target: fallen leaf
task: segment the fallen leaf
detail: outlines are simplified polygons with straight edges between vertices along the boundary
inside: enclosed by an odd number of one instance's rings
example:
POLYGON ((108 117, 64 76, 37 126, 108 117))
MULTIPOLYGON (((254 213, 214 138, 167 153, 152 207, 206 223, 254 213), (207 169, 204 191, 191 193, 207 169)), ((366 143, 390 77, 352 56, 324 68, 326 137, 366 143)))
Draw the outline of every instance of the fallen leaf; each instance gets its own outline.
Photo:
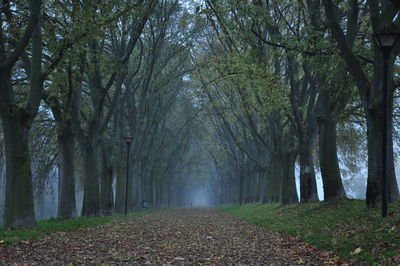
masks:
POLYGON ((281 235, 247 223, 242 220, 224 214, 214 209, 181 209, 177 208, 157 211, 144 216, 129 217, 99 226, 85 228, 66 234, 57 234, 49 235, 42 239, 14 245, 1 245, 0 252, 0 265, 8 265, 17 261, 21 265, 30 261, 34 261, 40 265, 75 265, 80 264, 113 265, 129 264, 138 265, 150 264, 154 265, 177 264, 196 265, 200 264, 217 265, 260 265, 283 264, 322 265, 326 264, 333 265, 344 264, 348 261, 341 261, 334 253, 321 250, 302 241, 300 237, 292 237, 281 235))
POLYGON ((359 247, 357 248, 352 252, 350 253, 353 255, 358 254, 363 250, 361 249, 363 248, 359 247))

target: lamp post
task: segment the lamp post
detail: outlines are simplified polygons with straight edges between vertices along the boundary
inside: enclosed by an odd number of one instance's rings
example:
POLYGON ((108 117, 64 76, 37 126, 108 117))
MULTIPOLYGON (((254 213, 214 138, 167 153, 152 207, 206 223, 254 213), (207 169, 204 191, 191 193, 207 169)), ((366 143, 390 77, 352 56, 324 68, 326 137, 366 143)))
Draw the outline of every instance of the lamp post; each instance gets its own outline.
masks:
POLYGON ((389 129, 388 131, 389 123, 389 117, 388 108, 389 104, 388 81, 388 63, 391 53, 393 49, 396 45, 400 37, 400 33, 388 33, 377 33, 373 34, 373 39, 375 43, 380 49, 382 53, 383 57, 383 84, 382 88, 383 98, 383 115, 384 119, 383 132, 382 144, 383 154, 383 161, 382 184, 382 217, 386 217, 388 212, 388 174, 389 170, 388 163, 388 152, 389 148, 388 145, 389 129))
POLYGON ((129 166, 129 162, 130 146, 131 142, 132 144, 133 138, 132 136, 125 136, 123 138, 127 145, 127 158, 126 171, 125 188, 125 215, 127 215, 127 211, 128 193, 128 188, 129 166))

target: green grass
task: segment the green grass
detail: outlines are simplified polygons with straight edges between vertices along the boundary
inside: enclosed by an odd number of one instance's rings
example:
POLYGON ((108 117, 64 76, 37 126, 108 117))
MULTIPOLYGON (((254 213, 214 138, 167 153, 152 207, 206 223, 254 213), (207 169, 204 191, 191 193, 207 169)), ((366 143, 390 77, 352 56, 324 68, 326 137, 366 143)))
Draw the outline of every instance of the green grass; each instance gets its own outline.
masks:
POLYGON ((269 230, 292 236, 298 236, 304 241, 323 249, 333 251, 344 259, 355 259, 374 265, 381 263, 386 263, 390 265, 400 265, 400 202, 391 204, 389 211, 395 213, 389 217, 385 218, 380 217, 380 209, 367 210, 365 206, 365 201, 359 200, 342 200, 334 203, 314 203, 289 205, 271 204, 260 204, 232 205, 220 206, 220 210, 232 215, 243 219, 251 223, 259 225, 269 230), (357 254, 351 254, 359 247, 363 250, 357 254))
POLYGON ((129 217, 137 216, 146 214, 150 212, 154 211, 154 209, 148 210, 130 213, 126 216, 124 215, 119 215, 99 217, 90 218, 82 217, 70 220, 56 219, 52 218, 47 220, 37 221, 37 228, 31 229, 9 230, 0 227, 0 244, 8 244, 15 243, 23 241, 28 241, 42 238, 43 236, 58 232, 68 232, 75 231, 82 228, 99 225, 110 222, 126 218, 127 216, 129 217))

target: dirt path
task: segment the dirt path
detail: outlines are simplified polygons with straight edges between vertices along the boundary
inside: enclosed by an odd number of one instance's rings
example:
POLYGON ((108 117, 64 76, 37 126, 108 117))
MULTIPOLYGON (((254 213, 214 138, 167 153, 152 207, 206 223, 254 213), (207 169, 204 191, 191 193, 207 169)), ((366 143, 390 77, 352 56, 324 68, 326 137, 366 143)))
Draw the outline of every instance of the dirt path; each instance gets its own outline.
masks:
POLYGON ((304 264, 308 265, 341 264, 341 260, 330 253, 318 250, 294 238, 283 237, 224 214, 213 209, 172 209, 159 211, 143 216, 124 219, 99 226, 82 229, 72 233, 59 233, 51 235, 40 241, 20 243, 16 245, 0 245, 0 264, 6 264, 14 263, 36 265, 91 264, 197 264, 251 264, 283 265, 304 264))

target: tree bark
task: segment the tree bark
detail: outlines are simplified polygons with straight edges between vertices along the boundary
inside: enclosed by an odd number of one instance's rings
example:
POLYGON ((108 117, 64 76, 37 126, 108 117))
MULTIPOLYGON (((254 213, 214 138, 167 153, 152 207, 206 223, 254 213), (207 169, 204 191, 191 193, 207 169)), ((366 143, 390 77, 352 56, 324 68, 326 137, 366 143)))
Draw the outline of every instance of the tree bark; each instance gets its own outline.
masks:
POLYGON ((118 152, 117 156, 115 169, 116 171, 116 185, 115 206, 115 212, 118 213, 123 213, 124 211, 125 197, 125 179, 126 177, 124 160, 123 159, 124 157, 120 154, 125 151, 123 150, 125 149, 118 148, 118 152))
POLYGON ((313 153, 311 149, 312 145, 307 141, 301 141, 299 147, 300 174, 300 202, 314 202, 319 200, 318 198, 316 182, 314 169, 313 158, 313 153))
POLYGON ((92 142, 83 148, 84 150, 83 154, 85 155, 84 162, 85 162, 84 169, 85 176, 84 185, 84 192, 82 212, 82 216, 87 217, 94 217, 100 215, 100 204, 99 177, 97 149, 93 146, 92 142))
MULTIPOLYGON (((117 139, 116 144, 115 150, 115 154, 116 158, 115 157, 114 165, 116 180, 115 199, 114 212, 119 213, 124 213, 125 195, 125 182, 126 174, 125 170, 126 160, 125 156, 126 152, 124 148, 126 145, 123 140, 123 136, 122 132, 123 126, 122 122, 123 116, 123 109, 122 111, 123 104, 119 104, 115 109, 114 114, 114 118, 113 125, 114 129, 113 131, 117 139)), ((126 97, 126 91, 125 93, 125 99, 126 97)))
POLYGON ((341 177, 337 154, 336 129, 336 122, 332 116, 332 112, 329 108, 329 96, 325 90, 320 93, 320 106, 321 114, 317 120, 319 132, 319 159, 324 192, 324 201, 332 201, 343 198, 346 198, 346 194, 344 188, 341 177))
POLYGON ((31 163, 29 149, 28 133, 30 126, 25 124, 27 114, 22 110, 15 107, 7 111, 2 113, 2 118, 5 141, 6 165, 6 197, 4 215, 4 224, 6 228, 32 228, 36 226, 32 180, 31 163))
POLYGON ((81 61, 81 72, 78 78, 78 85, 73 84, 72 73, 71 67, 68 68, 68 98, 64 101, 51 102, 52 99, 45 97, 45 99, 51 107, 52 112, 58 127, 58 142, 60 155, 60 165, 58 199, 58 212, 57 217, 65 219, 71 219, 77 216, 76 209, 75 184, 75 165, 74 160, 76 136, 78 128, 80 107, 81 91, 84 63, 81 61), (65 110, 66 114, 62 115, 61 109, 65 110), (64 106, 60 107, 62 102, 64 102, 64 106))
POLYGON ((295 177, 295 164, 297 156, 297 152, 296 152, 292 150, 288 150, 282 159, 283 161, 283 169, 282 192, 282 204, 289 204, 298 203, 298 197, 296 188, 295 177))
POLYGON ((100 185, 101 191, 100 195, 101 209, 101 215, 106 216, 112 215, 114 206, 113 191, 112 185, 113 183, 113 174, 114 170, 112 164, 112 149, 106 142, 105 144, 103 140, 100 146, 101 150, 101 174, 100 172, 101 180, 101 187, 100 185))
POLYGON ((75 172, 74 158, 75 136, 71 134, 65 134, 59 138, 59 147, 60 165, 58 199, 58 212, 57 217, 64 219, 71 219, 76 217, 76 209, 75 186, 75 177, 74 170, 75 172))
MULTIPOLYGON (((388 78, 388 85, 389 101, 388 112, 389 116, 388 127, 388 181, 387 179, 388 185, 388 198, 389 202, 394 202, 400 200, 400 194, 395 171, 395 165, 393 145, 393 110, 394 106, 393 102, 394 98, 394 93, 393 78, 388 78)), ((388 66, 388 77, 393 77, 394 73, 394 68, 393 63, 388 66)), ((393 57, 392 60, 396 60, 393 57)))
POLYGON ((276 152, 272 154, 271 163, 269 170, 264 174, 268 175, 266 177, 266 192, 264 196, 263 202, 266 203, 276 202, 280 202, 282 198, 281 192, 282 190, 282 171, 283 167, 282 163, 283 163, 282 159, 278 154, 277 152, 276 152))
MULTIPOLYGON (((142 180, 141 175, 139 171, 140 167, 133 161, 130 161, 131 165, 134 166, 136 165, 138 167, 131 167, 133 168, 130 173, 130 184, 128 191, 129 194, 128 203, 129 204, 128 209, 133 210, 139 210, 141 207, 141 201, 143 197, 142 194, 142 188, 141 190, 142 184, 142 180)), ((132 160, 134 160, 133 157, 132 160)))
MULTIPOLYGON (((382 108, 383 101, 380 95, 375 99, 371 99, 370 109, 369 107, 366 112, 367 124, 368 156, 368 177, 366 199, 366 203, 368 208, 378 207, 381 202, 382 198, 383 155, 382 143, 383 135, 383 126, 386 119, 382 119, 383 115, 382 108)), ((388 173, 388 190, 389 202, 398 201, 400 197, 394 167, 393 144, 393 100, 392 79, 388 79, 388 86, 390 103, 388 107, 389 116, 388 133, 388 158, 387 158, 389 166, 388 173)), ((384 78, 379 67, 381 62, 381 59, 374 70, 375 72, 374 88, 381 88, 381 82, 384 78)), ((388 73, 388 77, 393 77, 393 64, 389 64, 388 73)))
MULTIPOLYGON (((389 173, 388 184, 388 196, 389 202, 393 202, 398 201, 400 200, 400 194, 397 180, 395 172, 395 164, 393 146, 393 130, 389 130, 389 152, 388 156, 389 164, 388 175, 389 173)), ((389 128, 392 129, 393 127, 393 116, 388 120, 390 121, 389 128)), ((389 107, 389 113, 393 115, 393 109, 392 111, 389 107)))

